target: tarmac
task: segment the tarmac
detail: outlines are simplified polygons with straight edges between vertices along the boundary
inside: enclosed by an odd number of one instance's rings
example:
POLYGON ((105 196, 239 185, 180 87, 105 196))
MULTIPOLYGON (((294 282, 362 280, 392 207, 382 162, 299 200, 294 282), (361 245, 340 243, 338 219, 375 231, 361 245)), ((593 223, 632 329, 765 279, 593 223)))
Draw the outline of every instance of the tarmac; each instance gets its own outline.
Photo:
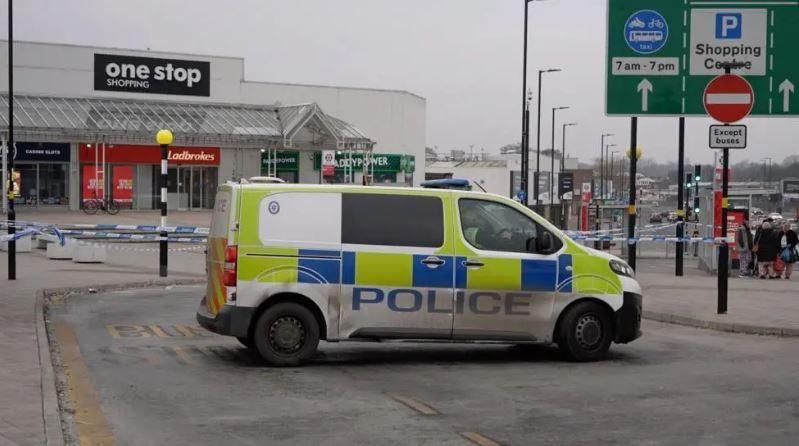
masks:
MULTIPOLYGON (((3 285, 0 289, 0 401, 14 403, 0 405, 0 446, 21 445, 62 444, 57 397, 44 326, 42 303, 44 290, 75 288, 83 289, 104 287, 119 288, 132 284, 162 284, 178 282, 202 282, 204 278, 203 251, 169 253, 169 279, 158 279, 157 252, 127 251, 123 249, 110 251, 108 262, 101 264, 81 264, 47 259, 42 251, 18 254, 16 281, 6 280, 7 253, 0 253, 0 274, 3 285)), ((716 315, 716 278, 698 270, 691 262, 686 262, 684 277, 674 277, 674 259, 641 259, 639 263, 638 279, 644 291, 644 317, 660 321, 726 331, 765 335, 799 336, 799 274, 789 281, 730 278, 729 311, 724 315, 716 315)), ((157 211, 123 212, 116 216, 101 215, 89 216, 82 213, 59 211, 20 212, 17 219, 64 224, 85 223, 156 224, 159 218, 157 211)), ((169 224, 207 226, 210 212, 171 212, 169 224)))

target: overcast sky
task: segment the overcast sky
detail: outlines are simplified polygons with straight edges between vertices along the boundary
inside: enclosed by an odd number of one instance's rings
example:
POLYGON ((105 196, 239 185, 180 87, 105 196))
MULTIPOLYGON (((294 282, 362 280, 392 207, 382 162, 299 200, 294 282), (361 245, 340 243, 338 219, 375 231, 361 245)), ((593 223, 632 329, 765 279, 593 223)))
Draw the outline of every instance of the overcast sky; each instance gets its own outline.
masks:
MULTIPOLYGON (((494 152, 502 145, 519 141, 521 124, 521 67, 523 0, 254 0, 248 1, 164 0, 17 0, 15 5, 15 39, 245 57, 245 78, 252 80, 370 87, 407 90, 427 98, 427 143, 442 150, 474 148, 494 152)), ((601 132, 615 133, 616 151, 629 147, 629 119, 604 117, 605 0, 551 0, 530 5, 529 85, 535 87, 538 68, 559 67, 564 72, 545 75, 542 122, 542 149, 550 147, 552 106, 569 105, 572 109, 559 112, 555 146, 560 148, 560 122, 577 121, 578 126, 567 130, 567 152, 585 159, 598 157, 601 132)), ((799 152, 799 119, 749 119, 749 149, 733 152, 733 162, 743 159, 758 160, 767 155, 777 159, 799 152)), ((676 160, 677 119, 639 118, 639 144, 646 157, 661 161, 676 160)), ((687 119, 687 157, 696 162, 712 162, 713 152, 707 148, 707 119, 687 119)), ((3 1, 1 31, 5 39, 7 2, 3 1)))

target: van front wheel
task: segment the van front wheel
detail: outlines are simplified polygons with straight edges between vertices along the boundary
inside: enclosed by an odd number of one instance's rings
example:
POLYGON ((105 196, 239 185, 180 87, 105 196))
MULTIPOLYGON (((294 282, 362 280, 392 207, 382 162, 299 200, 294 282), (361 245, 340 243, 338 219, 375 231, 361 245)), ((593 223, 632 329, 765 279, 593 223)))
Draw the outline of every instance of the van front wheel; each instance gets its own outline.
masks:
POLYGON ((279 366, 295 366, 304 363, 315 353, 319 340, 319 325, 310 310, 303 306, 295 303, 287 302, 277 304, 269 308, 258 318, 252 340, 261 357, 269 364, 279 366))
POLYGON ((594 302, 581 302, 568 310, 561 321, 558 332, 558 346, 568 359, 580 362, 595 361, 605 358, 613 338, 613 324, 610 316, 605 308, 594 302))

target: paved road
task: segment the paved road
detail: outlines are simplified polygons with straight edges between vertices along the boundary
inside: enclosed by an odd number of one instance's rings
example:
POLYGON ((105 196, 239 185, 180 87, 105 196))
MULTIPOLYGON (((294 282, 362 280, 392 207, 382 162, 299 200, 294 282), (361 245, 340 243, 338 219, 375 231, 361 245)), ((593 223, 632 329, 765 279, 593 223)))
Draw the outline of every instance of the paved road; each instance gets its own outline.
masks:
POLYGON ((645 337, 629 345, 612 347, 612 359, 601 363, 578 364, 561 361, 555 349, 491 345, 382 343, 323 343, 315 361, 305 368, 281 369, 263 367, 253 353, 239 346, 236 340, 205 333, 192 322, 202 288, 176 287, 170 289, 134 290, 72 297, 68 303, 51 307, 50 322, 64 365, 78 425, 77 435, 85 439, 140 445, 257 444, 281 445, 422 444, 438 445, 555 444, 794 444, 799 433, 799 340, 730 334, 649 322, 644 322, 645 337))

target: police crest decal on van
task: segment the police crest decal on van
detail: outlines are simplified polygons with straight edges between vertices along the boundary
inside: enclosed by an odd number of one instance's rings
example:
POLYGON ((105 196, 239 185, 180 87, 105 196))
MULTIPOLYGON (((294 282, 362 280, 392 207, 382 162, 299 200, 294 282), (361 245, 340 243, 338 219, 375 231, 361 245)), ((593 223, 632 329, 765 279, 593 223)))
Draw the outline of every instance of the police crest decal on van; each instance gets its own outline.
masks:
POLYGON ((280 210, 280 206, 278 202, 276 201, 270 201, 268 205, 268 210, 272 215, 278 214, 280 210))

